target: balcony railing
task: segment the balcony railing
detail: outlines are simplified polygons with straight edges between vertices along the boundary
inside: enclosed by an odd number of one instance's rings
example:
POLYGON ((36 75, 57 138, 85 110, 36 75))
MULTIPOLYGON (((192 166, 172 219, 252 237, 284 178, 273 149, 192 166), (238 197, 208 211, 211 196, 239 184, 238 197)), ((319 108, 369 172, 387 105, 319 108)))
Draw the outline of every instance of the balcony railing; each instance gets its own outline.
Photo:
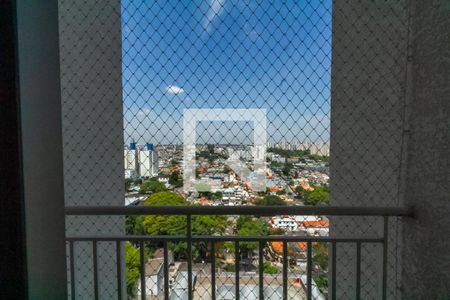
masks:
MULTIPOLYGON (((182 242, 187 244, 186 256, 187 270, 187 284, 185 297, 190 300, 194 298, 193 245, 200 242, 208 244, 212 253, 216 253, 216 242, 229 242, 234 243, 235 256, 234 285, 234 298, 239 299, 242 294, 243 281, 240 270, 241 261, 240 244, 244 242, 254 242, 258 244, 258 248, 257 293, 256 299, 265 299, 264 248, 267 242, 282 242, 282 270, 281 274, 282 294, 279 298, 286 299, 290 298, 288 283, 293 281, 289 274, 288 243, 301 242, 306 244, 306 274, 300 276, 300 280, 305 290, 306 299, 318 299, 315 295, 318 288, 313 282, 313 244, 319 242, 328 243, 330 247, 330 271, 326 274, 331 281, 329 297, 336 300, 336 278, 337 244, 352 244, 356 246, 356 280, 355 291, 357 300, 361 298, 361 248, 364 243, 382 244, 382 298, 386 299, 388 265, 387 267, 389 218, 412 216, 412 208, 382 207, 317 207, 301 206, 273 207, 251 206, 220 207, 214 206, 136 206, 130 207, 96 206, 94 207, 66 207, 66 216, 117 216, 156 215, 169 216, 177 215, 186 217, 186 234, 181 236, 155 235, 130 235, 90 236, 82 235, 65 237, 69 246, 70 280, 71 297, 75 300, 75 266, 74 243, 81 242, 90 242, 92 246, 92 263, 94 295, 95 299, 99 299, 98 252, 98 242, 111 242, 115 243, 117 282, 116 292, 119 299, 123 299, 121 284, 123 272, 122 267, 121 244, 126 241, 139 245, 140 264, 139 285, 144 288, 140 291, 146 291, 145 256, 145 243, 156 242, 162 244, 163 250, 163 299, 173 299, 169 281, 169 243, 182 242), (192 216, 205 216, 203 215, 254 216, 266 217, 280 215, 303 216, 335 216, 376 217, 383 219, 382 235, 372 236, 332 236, 290 235, 244 236, 230 235, 216 236, 192 235, 192 216)), ((215 255, 211 255, 210 278, 211 299, 216 299, 216 276, 217 268, 215 255)), ((147 292, 140 292, 140 299, 147 299, 147 292)))

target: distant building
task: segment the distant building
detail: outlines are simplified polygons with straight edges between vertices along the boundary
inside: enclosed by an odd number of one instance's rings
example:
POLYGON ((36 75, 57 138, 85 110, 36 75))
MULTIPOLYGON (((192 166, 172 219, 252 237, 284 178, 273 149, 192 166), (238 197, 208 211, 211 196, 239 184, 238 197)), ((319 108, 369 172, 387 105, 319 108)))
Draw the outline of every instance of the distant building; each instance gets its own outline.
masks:
POLYGON ((327 219, 322 219, 318 220, 313 220, 315 221, 307 220, 299 222, 299 229, 307 233, 308 235, 313 236, 328 236, 329 234, 329 220, 327 219))
MULTIPOLYGON (((155 251, 154 256, 155 258, 148 260, 145 265, 145 281, 146 295, 147 297, 156 296, 163 293, 164 287, 164 269, 163 267, 164 261, 162 248, 155 251)), ((169 251, 168 260, 169 265, 174 263, 173 255, 171 251, 169 251)), ((137 293, 140 297, 141 293, 141 289, 140 282, 139 280, 137 293)))
POLYGON ((248 197, 249 197, 249 193, 241 187, 239 186, 234 186, 236 187, 231 187, 225 188, 221 190, 222 194, 222 201, 224 205, 234 206, 235 205, 239 205, 247 201, 248 197))
POLYGON ((226 205, 233 205, 231 206, 238 204, 238 199, 240 203, 240 200, 237 196, 234 188, 226 188, 222 190, 222 200, 225 206, 226 205))
POLYGON ((159 177, 158 175, 158 181, 165 184, 165 185, 169 184, 169 176, 160 175, 159 177))
MULTIPOLYGON (((183 300, 188 299, 188 272, 184 271, 179 271, 181 272, 178 272, 171 289, 169 298, 171 299, 169 300, 183 300)), ((195 289, 195 286, 197 278, 197 274, 196 272, 192 272, 192 285, 195 289)))
POLYGON ((137 161, 136 157, 137 153, 136 145, 135 143, 131 143, 129 147, 125 147, 124 152, 124 169, 129 171, 130 173, 132 169, 133 170, 137 173, 137 161))
POLYGON ((287 163, 297 163, 300 159, 300 157, 289 157, 291 158, 287 158, 287 163))
POLYGON ((145 149, 140 150, 138 155, 139 157, 138 161, 139 171, 139 175, 142 177, 153 177, 158 175, 158 168, 159 170, 158 161, 158 157, 156 153, 153 148, 153 144, 147 144, 145 149))
MULTIPOLYGON (((239 298, 242 299, 255 300, 259 299, 259 286, 250 284, 246 284, 239 287, 239 298)), ((233 300, 237 298, 235 292, 236 294, 236 286, 232 284, 224 284, 219 286, 217 290, 217 294, 216 299, 221 300, 233 300)), ((283 299, 283 291, 281 286, 264 286, 263 291, 264 295, 264 299, 272 300, 279 299, 283 299)))
POLYGON ((125 147, 124 152, 124 158, 125 178, 143 177, 146 178, 153 177, 158 175, 159 165, 158 160, 158 156, 156 152, 153 148, 153 144, 146 144, 146 146, 140 146, 133 142, 134 143, 130 143, 129 147, 125 147))
POLYGON ((298 225, 295 219, 295 218, 285 215, 283 216, 279 216, 271 218, 270 223, 273 228, 282 229, 290 231, 294 231, 298 229, 298 225))
POLYGON ((271 158, 273 162, 284 163, 286 162, 286 158, 277 154, 273 154, 271 158))
POLYGON ((125 179, 133 179, 138 177, 138 175, 135 169, 125 169, 124 171, 124 175, 125 179))

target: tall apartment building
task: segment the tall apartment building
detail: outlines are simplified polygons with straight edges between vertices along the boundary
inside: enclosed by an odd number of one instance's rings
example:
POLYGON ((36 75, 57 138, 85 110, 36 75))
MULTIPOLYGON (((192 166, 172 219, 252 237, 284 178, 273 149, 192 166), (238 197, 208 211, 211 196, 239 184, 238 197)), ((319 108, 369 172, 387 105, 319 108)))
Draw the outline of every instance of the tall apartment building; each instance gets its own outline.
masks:
POLYGON ((156 176, 158 175, 158 158, 157 154, 154 150, 153 144, 148 143, 144 146, 137 145, 136 143, 130 143, 130 146, 124 149, 124 155, 125 177, 129 178, 138 176, 146 178, 156 176))
POLYGON ((136 147, 136 143, 130 143, 130 147, 125 147, 124 152, 124 169, 126 170, 126 174, 131 174, 133 170, 137 176, 137 165, 136 154, 137 152, 136 147))
POLYGON ((157 176, 158 174, 158 157, 156 152, 154 151, 153 144, 146 143, 145 149, 140 149, 138 153, 138 174, 142 177, 150 177, 157 176))

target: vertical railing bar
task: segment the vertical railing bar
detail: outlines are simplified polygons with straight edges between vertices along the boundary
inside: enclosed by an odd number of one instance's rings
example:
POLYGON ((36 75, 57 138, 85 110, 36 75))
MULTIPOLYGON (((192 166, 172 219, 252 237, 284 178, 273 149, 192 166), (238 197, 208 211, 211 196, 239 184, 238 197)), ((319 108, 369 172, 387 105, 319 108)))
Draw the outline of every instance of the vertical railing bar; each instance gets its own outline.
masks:
POLYGON ((336 249, 337 251, 336 243, 334 240, 332 243, 332 300, 336 300, 337 287, 336 284, 336 249))
POLYGON ((216 298, 216 265, 215 248, 215 244, 213 240, 211 243, 211 290, 212 300, 215 300, 216 298))
POLYGON ((188 300, 192 300, 193 295, 192 276, 192 227, 191 220, 192 222, 192 217, 189 213, 187 216, 187 243, 188 258, 187 256, 188 262, 188 300))
POLYGON ((288 265, 287 246, 287 241, 283 241, 283 299, 286 300, 287 300, 288 296, 288 265))
POLYGON ((117 281, 118 300, 122 300, 122 267, 121 262, 122 264, 121 249, 121 243, 120 241, 116 241, 116 255, 117 281))
POLYGON ((71 289, 71 299, 74 300, 75 300, 75 279, 74 260, 74 243, 73 241, 69 241, 69 246, 70 264, 70 271, 71 289))
POLYGON ((356 270, 356 298, 357 300, 361 299, 361 256, 361 243, 359 240, 356 245, 357 245, 357 253, 356 270))
POLYGON ((259 258, 258 256, 259 262, 259 299, 264 299, 264 255, 263 251, 264 243, 265 242, 261 241, 259 243, 259 254, 258 252, 259 258))
POLYGON ((163 263, 164 281, 164 299, 168 300, 169 298, 169 275, 168 250, 168 246, 166 241, 164 241, 163 245, 163 249, 164 255, 163 253, 164 259, 163 263))
POLYGON ((141 292, 141 300, 145 300, 146 298, 146 292, 145 273, 145 263, 144 246, 144 242, 142 239, 139 244, 140 244, 140 272, 141 292))
POLYGON ((387 299, 387 262, 388 242, 388 216, 384 216, 383 225, 383 259, 382 280, 382 299, 385 300, 387 299))
POLYGON ((311 241, 308 241, 307 244, 307 300, 311 300, 312 294, 312 245, 311 241))
POLYGON ((239 300, 240 296, 240 288, 239 279, 240 281, 239 274, 239 268, 240 256, 239 241, 236 241, 235 244, 235 299, 238 300, 239 300))
POLYGON ((94 293, 94 299, 96 299, 97 300, 99 298, 98 287, 98 271, 97 252, 97 241, 93 241, 93 269, 94 293))

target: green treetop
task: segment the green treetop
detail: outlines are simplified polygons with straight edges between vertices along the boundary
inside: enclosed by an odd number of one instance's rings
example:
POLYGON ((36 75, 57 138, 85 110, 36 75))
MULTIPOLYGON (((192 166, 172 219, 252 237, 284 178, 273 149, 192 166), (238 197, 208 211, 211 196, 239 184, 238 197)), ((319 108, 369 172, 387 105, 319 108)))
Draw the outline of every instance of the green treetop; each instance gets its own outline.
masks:
POLYGON ((165 191, 167 190, 164 184, 158 181, 159 180, 155 177, 153 178, 151 178, 143 183, 140 187, 140 193, 143 194, 155 193, 165 191))
POLYGON ((279 197, 275 195, 268 195, 258 199, 255 202, 256 205, 265 206, 285 206, 286 204, 286 202, 279 197))
POLYGON ((319 203, 323 203, 327 204, 329 203, 330 195, 330 190, 328 186, 313 186, 314 190, 312 191, 307 190, 303 189, 300 185, 299 186, 295 188, 295 190, 299 198, 303 200, 306 205, 316 205, 319 203))
MULTIPOLYGON (((185 216, 172 216, 150 215, 142 218, 144 232, 151 235, 185 235, 187 221, 185 216)), ((223 234, 226 228, 227 220, 225 216, 192 216, 192 235, 218 235, 223 234)), ((186 201, 182 196, 172 192, 165 191, 153 194, 144 202, 144 205, 151 206, 161 206, 168 205, 173 206, 190 205, 190 202, 186 201)), ((194 246, 194 256, 205 258, 207 248, 206 244, 199 243, 194 246)), ((184 243, 172 243, 172 249, 177 257, 185 254, 186 244, 184 243)))

